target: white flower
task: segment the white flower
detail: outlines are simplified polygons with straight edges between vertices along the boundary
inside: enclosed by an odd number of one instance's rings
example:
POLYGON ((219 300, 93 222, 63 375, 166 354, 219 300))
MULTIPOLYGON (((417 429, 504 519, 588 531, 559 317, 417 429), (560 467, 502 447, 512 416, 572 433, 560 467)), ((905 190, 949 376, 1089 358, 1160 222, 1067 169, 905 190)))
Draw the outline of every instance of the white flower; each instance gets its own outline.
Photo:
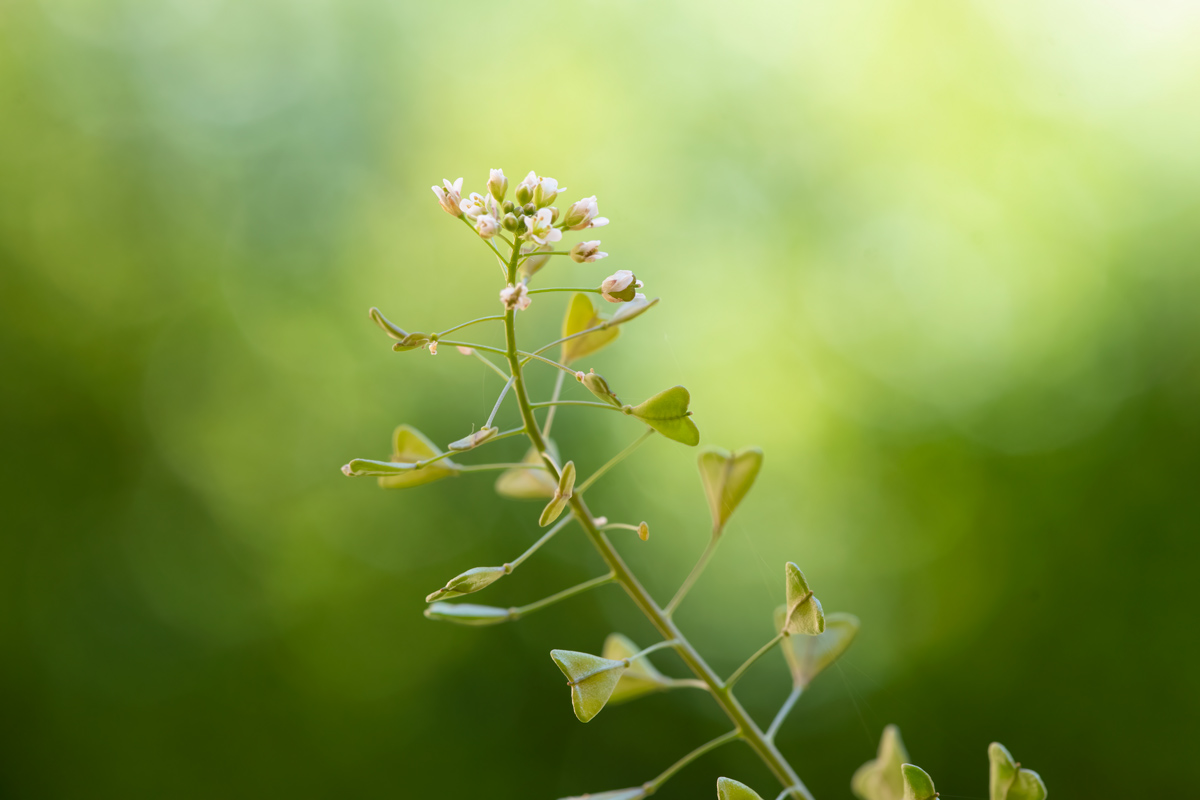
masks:
POLYGON ((473 220, 481 215, 490 214, 498 219, 501 215, 495 201, 489 196, 485 196, 473 191, 468 198, 461 201, 460 206, 461 211, 473 220))
POLYGON ((601 243, 598 239, 575 244, 570 251, 570 257, 578 263, 593 262, 608 256, 607 252, 602 252, 598 249, 601 243))
POLYGON ((491 169, 489 180, 487 186, 492 196, 498 201, 503 201, 508 185, 508 180, 504 174, 502 169, 491 169))
POLYGON ((531 300, 528 296, 527 286, 523 283, 519 283, 514 286, 510 285, 500 291, 500 300, 506 309, 512 309, 523 310, 529 307, 531 300))
POLYGON ((480 236, 485 239, 490 239, 499 231, 500 225, 497 219, 490 214, 481 214, 476 219, 475 229, 480 236))
POLYGON ((550 243, 559 241, 562 237, 562 232, 553 226, 552 211, 547 208, 542 208, 533 216, 524 217, 527 230, 526 237, 542 246, 550 243))
POLYGON ((436 355, 437 351, 438 341, 430 341, 428 344, 428 350, 431 355, 436 355))
POLYGON ((517 201, 521 204, 529 203, 533 199, 534 193, 539 183, 539 179, 535 172, 531 171, 527 175, 516 188, 515 193, 517 201))
POLYGON ((629 270, 619 270, 603 281, 600 288, 603 298, 609 302, 618 303, 631 301, 635 296, 635 290, 641 287, 642 283, 636 279, 635 275, 629 270))
POLYGON ((534 196, 533 201, 539 208, 549 206, 560 191, 565 191, 565 187, 560 189, 556 179, 548 177, 543 177, 538 179, 537 185, 534 191, 534 196))
POLYGON ((598 205, 596 195, 573 203, 568 210, 564 222, 564 227, 574 230, 578 230, 606 226, 610 220, 598 216, 598 205))
POLYGON ((444 188, 435 185, 431 187, 441 206, 447 213, 456 216, 461 216, 460 203, 463 178, 459 177, 453 184, 449 180, 443 179, 444 188))

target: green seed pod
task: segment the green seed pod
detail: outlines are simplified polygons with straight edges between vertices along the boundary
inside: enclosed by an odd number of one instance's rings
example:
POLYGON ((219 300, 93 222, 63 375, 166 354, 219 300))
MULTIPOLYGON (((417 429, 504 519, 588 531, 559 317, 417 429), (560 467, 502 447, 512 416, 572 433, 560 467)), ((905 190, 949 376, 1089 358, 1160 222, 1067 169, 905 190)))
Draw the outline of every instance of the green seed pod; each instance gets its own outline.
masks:
MULTIPOLYGON (((853 641, 861 625, 857 617, 849 613, 835 612, 825 615, 825 630, 820 634, 809 636, 788 636, 781 644, 783 654, 788 664, 796 688, 806 688, 816 676, 840 657, 853 641)), ((783 630, 786 616, 786 606, 780 606, 775 612, 775 623, 778 630, 783 630)))
POLYGON ((786 595, 786 602, 783 632, 790 634, 799 634, 814 635, 825 631, 825 620, 821 604, 809 587, 803 574, 794 563, 788 562, 785 567, 786 595))
POLYGON ((508 574, 510 569, 502 567, 480 567, 469 570, 453 578, 442 588, 430 594, 425 598, 427 603, 446 599, 450 599, 476 592, 488 586, 508 574))
MULTIPOLYGON (((630 661, 629 667, 625 670, 612 693, 609 702, 619 703, 669 688, 672 682, 654 667, 645 655, 630 661)), ((629 639, 621 634, 613 633, 606 638, 602 652, 603 658, 614 661, 625 661, 640 652, 640 648, 629 639)))
POLYGON ((420 332, 415 332, 407 335, 393 345, 392 350, 399 352, 413 350, 424 346, 431 341, 432 337, 428 334, 420 332))
POLYGON ((931 778, 927 773, 917 766, 910 764, 904 764, 901 768, 904 786, 903 800, 935 800, 938 796, 931 778))
POLYGON ((427 618, 452 622, 460 624, 478 626, 491 625, 505 622, 515 618, 513 611, 509 609, 480 605, 437 602, 425 609, 424 614, 427 618))
POLYGON ((753 485, 761 468, 763 453, 759 448, 750 447, 732 453, 718 448, 709 448, 702 452, 697 461, 712 519, 714 535, 719 535, 734 511, 753 485))
POLYGON ((888 725, 884 730, 879 744, 876 758, 865 763, 856 770, 851 781, 851 790, 861 800, 902 800, 904 783, 901 766, 910 759, 902 741, 898 727, 894 725, 888 725))
POLYGON ((612 392, 604 378, 592 370, 585 374, 583 373, 577 373, 577 379, 590 391, 598 398, 619 408, 622 404, 617 396, 612 392))
POLYGON ((369 317, 390 337, 394 339, 401 340, 409 335, 406 331, 390 322, 376 307, 369 308, 369 317))
POLYGON ((732 779, 721 777, 717 781, 718 800, 762 800, 761 796, 744 784, 732 779))
POLYGON ((555 663, 568 678, 574 712, 581 722, 587 723, 600 712, 608 701, 629 664, 627 660, 612 660, 581 652, 562 650, 552 650, 551 656, 555 663))
POLYGON ((626 412, 636 417, 666 437, 689 446, 696 446, 699 441, 699 431, 690 418, 691 412, 687 409, 691 399, 688 391, 683 386, 676 386, 657 394, 635 407, 625 406, 626 412))
POLYGON ((553 523, 560 515, 572 496, 576 473, 573 462, 568 462, 561 470, 559 482, 550 503, 544 509, 539 519, 539 526, 545 527, 553 523))
POLYGON ((450 451, 460 452, 470 450, 489 440, 500 432, 498 427, 485 427, 467 436, 451 443, 447 446, 450 451))
POLYGON ((1021 768, 1020 764, 1014 761, 1008 750, 998 742, 993 742, 988 749, 990 764, 990 800, 1044 800, 1047 794, 1047 790, 1040 776, 1035 772, 1021 768))
MULTIPOLYGON (((494 485, 498 494, 515 499, 539 499, 553 497, 558 484, 546 469, 513 468, 502 472, 494 485)), ((543 461, 540 453, 534 448, 530 448, 521 462, 533 465, 541 465, 543 461)), ((557 461, 558 456, 556 447, 552 440, 547 440, 547 449, 553 460, 557 461)))

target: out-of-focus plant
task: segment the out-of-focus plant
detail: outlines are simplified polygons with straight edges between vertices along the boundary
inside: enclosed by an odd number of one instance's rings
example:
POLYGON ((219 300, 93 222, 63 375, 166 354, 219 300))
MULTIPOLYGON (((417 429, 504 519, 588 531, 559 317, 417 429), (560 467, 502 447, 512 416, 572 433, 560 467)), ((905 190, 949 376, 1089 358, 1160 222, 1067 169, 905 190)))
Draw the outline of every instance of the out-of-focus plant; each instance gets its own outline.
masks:
MULTIPOLYGON (((509 181, 501 169, 491 170, 485 191, 462 197, 462 179, 432 187, 440 206, 475 232, 497 260, 505 283, 498 294, 504 313, 474 319, 435 333, 405 331, 372 307, 369 317, 392 339, 395 352, 424 349, 435 355, 442 344, 481 361, 505 383, 484 426, 441 449, 416 429, 405 424, 394 430, 390 460, 353 459, 341 469, 348 476, 374 476, 383 488, 409 488, 470 472, 501 471, 495 489, 509 498, 547 500, 537 522, 548 531, 521 555, 502 565, 470 568, 427 596, 426 617, 469 625, 490 625, 511 621, 599 586, 619 583, 663 639, 643 649, 618 632, 608 635, 600 655, 552 649, 551 658, 567 678, 575 716, 586 724, 609 704, 676 687, 705 689, 733 723, 732 730, 693 749, 657 776, 638 786, 566 799, 635 800, 649 796, 692 761, 729 742, 745 741, 783 785, 779 797, 813 798, 777 745, 774 737, 808 685, 852 644, 860 623, 851 613, 826 613, 800 568, 789 561, 784 569, 786 603, 775 610, 776 634, 724 680, 714 671, 673 621, 673 614, 710 561, 730 517, 748 493, 761 469, 763 454, 758 448, 702 450, 697 463, 713 521, 709 541, 692 571, 666 606, 659 606, 619 555, 607 532, 627 529, 647 541, 649 525, 615 522, 593 514, 585 500, 586 490, 655 433, 690 447, 699 444, 699 432, 691 417, 689 392, 682 386, 670 387, 635 405, 623 402, 602 375, 570 366, 615 341, 622 327, 657 304, 638 291, 644 284, 629 270, 618 270, 594 287, 530 288, 533 278, 556 256, 587 264, 606 258, 598 240, 580 241, 563 250, 563 234, 607 226, 593 195, 562 210, 553 204, 564 190, 555 179, 529 173, 508 198, 509 181), (508 608, 445 601, 472 594, 509 575, 572 521, 576 521, 609 568, 604 574, 529 604, 508 608), (574 461, 564 461, 550 435, 556 409, 564 405, 584 406, 629 415, 645 426, 640 436, 586 479, 578 482, 574 461), (775 645, 781 645, 794 685, 765 732, 733 694, 736 682, 775 645), (534 294, 571 292, 560 338, 528 351, 518 348, 515 315, 530 308, 534 294), (450 458, 519 435, 527 438, 531 449, 518 463, 464 464, 450 458), (524 369, 541 364, 559 371, 551 399, 537 402, 529 398, 524 369), (446 337, 451 333, 482 323, 503 324, 504 349, 446 337), (693 675, 685 678, 669 678, 651 664, 649 654, 673 648, 693 675), (508 394, 514 395, 522 425, 504 432, 492 423, 508 394), (567 375, 583 386, 595 400, 561 399, 567 375), (591 298, 594 293, 619 307, 609 316, 603 315, 591 298), (561 346, 560 361, 544 354, 561 346)), ((850 787, 861 800, 927 800, 938 796, 929 775, 909 761, 895 725, 885 730, 877 758, 864 764, 854 775, 850 787)), ((1042 800, 1047 794, 1038 774, 1021 768, 1000 744, 989 747, 991 766, 990 800, 1042 800)), ((719 800, 762 800, 751 787, 723 776, 717 783, 719 800)))

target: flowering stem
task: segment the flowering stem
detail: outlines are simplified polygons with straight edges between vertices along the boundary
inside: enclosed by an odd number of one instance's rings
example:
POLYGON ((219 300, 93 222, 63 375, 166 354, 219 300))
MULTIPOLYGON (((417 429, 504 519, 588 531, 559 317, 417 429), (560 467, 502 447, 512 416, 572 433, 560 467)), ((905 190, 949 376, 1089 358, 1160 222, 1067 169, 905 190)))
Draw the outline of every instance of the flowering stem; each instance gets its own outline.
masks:
POLYGON ((544 293, 551 292, 581 292, 600 293, 601 289, 593 287, 550 287, 540 289, 528 290, 528 294, 544 293))
POLYGON ((752 665, 775 646, 779 642, 787 635, 783 632, 780 632, 751 656, 725 681, 724 690, 729 691, 733 686, 752 665))
POLYGON ((683 768, 698 758, 711 751, 742 736, 741 730, 735 729, 700 746, 683 757, 657 777, 643 785, 646 794, 652 794, 683 768))
POLYGON ((672 615, 705 568, 714 551, 720 536, 714 535, 710 540, 705 550, 675 595, 665 608, 665 612, 668 616, 672 615))
MULTIPOLYGON (((555 386, 552 395, 551 402, 557 401, 560 397, 566 373, 560 371, 557 374, 555 386)), ((542 432, 543 437, 549 437, 557 406, 550 406, 542 432)))
POLYGON ((778 730, 798 700, 802 693, 803 687, 797 686, 792 691, 776 715, 765 734, 768 739, 773 741, 778 730))
POLYGON ((519 557, 505 565, 510 571, 515 569, 555 535, 563 528, 573 520, 573 516, 567 516, 551 527, 550 529, 519 557))
POLYGON ((601 467, 586 480, 581 484, 575 487, 574 491, 578 493, 582 493, 608 470, 612 467, 619 463, 631 454, 652 435, 655 433, 654 429, 647 427, 647 430, 637 439, 626 448, 601 467))
POLYGON ((568 598, 585 592, 589 590, 616 581, 612 572, 606 574, 561 591, 555 594, 524 606, 509 609, 510 617, 512 619, 537 611, 568 598))
MULTIPOLYGON (((814 800, 789 763, 756 724, 732 692, 721 691, 722 681, 699 653, 682 634, 673 621, 655 602, 626 564, 603 532, 598 528, 582 494, 573 493, 569 501, 572 513, 579 522, 589 540, 611 570, 612 580, 618 582, 663 638, 680 640, 676 650, 693 674, 707 686, 715 700, 736 727, 738 736, 743 737, 764 763, 793 797, 808 800, 814 800)), ((536 451, 543 454, 543 461, 552 476, 558 478, 558 468, 548 456, 546 442, 536 421, 523 378, 521 356, 517 348, 514 310, 508 310, 505 315, 506 357, 514 379, 514 391, 527 436, 536 451)), ((508 267, 508 279, 511 284, 515 278, 520 251, 515 246, 508 267)))
POLYGON ((440 341, 440 337, 452 332, 480 322, 495 320, 504 320, 504 315, 493 315, 479 318, 466 322, 460 324, 436 334, 436 336, 440 341))

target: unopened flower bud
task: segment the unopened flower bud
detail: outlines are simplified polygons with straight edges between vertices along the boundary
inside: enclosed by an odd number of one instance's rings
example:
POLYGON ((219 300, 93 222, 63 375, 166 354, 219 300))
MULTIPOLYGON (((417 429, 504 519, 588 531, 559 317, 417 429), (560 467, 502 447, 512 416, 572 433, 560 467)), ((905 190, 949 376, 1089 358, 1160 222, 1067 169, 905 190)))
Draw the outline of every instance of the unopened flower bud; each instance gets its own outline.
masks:
POLYGON ((490 239, 500 230, 500 224, 495 217, 490 214, 479 215, 476 220, 475 229, 480 236, 485 239, 490 239))
POLYGON ((515 195, 517 202, 521 204, 527 204, 531 202, 534 196, 534 192, 538 183, 538 178, 535 172, 531 171, 521 182, 516 188, 515 195))
POLYGON ((506 213, 501 221, 503 228, 511 232, 516 231, 520 224, 516 216, 511 213, 506 213))
POLYGON ((599 247, 601 243, 599 240, 576 243, 570 250, 570 257, 578 263, 591 262, 607 257, 608 253, 599 251, 599 247))
POLYGON ((446 212, 454 216, 461 216, 462 212, 460 208, 463 178, 459 177, 453 184, 445 178, 443 182, 443 187, 433 186, 431 187, 441 206, 446 212))
POLYGON ((526 202, 522 209, 522 214, 531 216, 535 214, 538 208, 531 202, 526 202))
POLYGON ((508 187, 508 180, 501 169, 491 169, 490 176, 487 186, 492 196, 498 201, 503 201, 508 187))
POLYGON ((605 300, 615 303, 627 302, 633 300, 636 294, 636 290, 640 284, 633 273, 628 270, 619 270, 602 281, 601 288, 601 293, 605 300))
POLYGON ((500 291, 500 300, 506 309, 510 309, 523 310, 529 307, 531 300, 528 296, 527 288, 524 283, 519 283, 514 286, 510 285, 500 291))
POLYGON ((552 203, 559 192, 565 190, 565 186, 560 190, 556 179, 548 177, 543 177, 538 179, 537 185, 534 190, 533 201, 539 208, 546 207, 552 203))
POLYGON ((598 205, 596 195, 576 202, 569 208, 564 221, 564 226, 572 230, 579 230, 607 225, 610 220, 598 216, 598 205))
POLYGON ((551 206, 549 209, 551 213, 551 219, 552 223, 557 222, 560 212, 557 207, 551 206))
POLYGON ((512 201, 508 200, 503 202, 501 207, 504 213, 512 213, 516 209, 516 205, 512 201))

